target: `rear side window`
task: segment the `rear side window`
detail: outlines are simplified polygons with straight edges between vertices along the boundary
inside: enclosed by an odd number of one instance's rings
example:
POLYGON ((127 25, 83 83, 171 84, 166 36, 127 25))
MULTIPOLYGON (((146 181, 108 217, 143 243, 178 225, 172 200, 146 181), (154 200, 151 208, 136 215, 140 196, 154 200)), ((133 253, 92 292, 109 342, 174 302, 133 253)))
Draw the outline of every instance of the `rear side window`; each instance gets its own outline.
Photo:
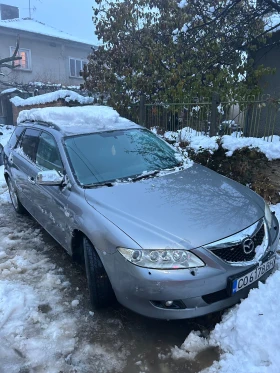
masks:
POLYGON ((22 151, 31 161, 35 162, 36 152, 38 144, 38 139, 41 131, 33 129, 26 129, 25 133, 23 135, 20 146, 21 146, 22 151))
POLYGON ((24 129, 24 127, 16 127, 8 143, 8 145, 11 149, 15 148, 18 143, 19 140, 24 129))

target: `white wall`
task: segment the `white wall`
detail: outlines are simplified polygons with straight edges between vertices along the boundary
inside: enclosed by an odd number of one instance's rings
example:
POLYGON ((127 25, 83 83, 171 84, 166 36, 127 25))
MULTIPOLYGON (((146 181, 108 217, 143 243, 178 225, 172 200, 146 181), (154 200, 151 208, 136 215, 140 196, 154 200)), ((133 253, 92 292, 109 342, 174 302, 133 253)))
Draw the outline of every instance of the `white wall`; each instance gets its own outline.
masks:
POLYGON ((84 59, 87 59, 87 57, 91 51, 90 46, 85 45, 78 43, 49 37, 36 34, 30 34, 13 30, 4 30, 0 26, 0 58, 8 57, 10 54, 10 47, 16 45, 17 34, 19 33, 20 39, 20 48, 29 49, 31 50, 31 55, 32 67, 31 71, 26 71, 18 69, 13 70, 13 72, 7 69, 3 70, 6 75, 6 80, 13 81, 20 83, 27 83, 33 81, 49 82, 67 85, 78 85, 83 82, 83 78, 74 78, 70 77, 69 64, 69 57, 84 59))

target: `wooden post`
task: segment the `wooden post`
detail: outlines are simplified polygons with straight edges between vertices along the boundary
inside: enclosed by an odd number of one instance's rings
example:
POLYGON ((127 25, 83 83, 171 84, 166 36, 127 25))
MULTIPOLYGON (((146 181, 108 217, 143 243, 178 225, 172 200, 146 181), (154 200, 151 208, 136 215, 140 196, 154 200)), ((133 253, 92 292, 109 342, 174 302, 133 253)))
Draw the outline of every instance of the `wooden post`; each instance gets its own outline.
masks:
POLYGON ((217 107, 219 103, 219 97, 218 93, 214 92, 213 91, 212 98, 211 112, 210 131, 210 136, 216 136, 218 133, 217 124, 218 112, 217 107))
POLYGON ((143 126, 145 126, 146 118, 146 113, 145 100, 145 96, 143 95, 140 96, 139 114, 139 124, 143 126))

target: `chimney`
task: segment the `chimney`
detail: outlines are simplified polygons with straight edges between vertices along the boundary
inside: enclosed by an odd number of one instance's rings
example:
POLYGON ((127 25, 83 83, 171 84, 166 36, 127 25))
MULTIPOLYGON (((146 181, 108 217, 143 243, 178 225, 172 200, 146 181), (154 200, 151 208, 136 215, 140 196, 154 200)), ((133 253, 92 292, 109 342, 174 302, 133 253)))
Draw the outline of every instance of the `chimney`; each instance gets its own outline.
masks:
POLYGON ((17 7, 4 4, 0 4, 0 20, 8 20, 15 19, 19 18, 19 8, 17 7))

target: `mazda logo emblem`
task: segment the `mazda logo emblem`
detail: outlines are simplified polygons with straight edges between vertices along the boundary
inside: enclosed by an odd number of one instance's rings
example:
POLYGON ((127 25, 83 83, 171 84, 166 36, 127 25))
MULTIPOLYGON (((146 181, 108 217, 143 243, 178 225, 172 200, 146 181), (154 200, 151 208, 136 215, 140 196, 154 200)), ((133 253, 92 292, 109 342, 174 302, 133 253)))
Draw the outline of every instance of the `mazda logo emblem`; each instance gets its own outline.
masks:
POLYGON ((252 253, 255 247, 254 241, 250 238, 248 238, 244 240, 242 244, 244 253, 247 254, 248 254, 252 253))

